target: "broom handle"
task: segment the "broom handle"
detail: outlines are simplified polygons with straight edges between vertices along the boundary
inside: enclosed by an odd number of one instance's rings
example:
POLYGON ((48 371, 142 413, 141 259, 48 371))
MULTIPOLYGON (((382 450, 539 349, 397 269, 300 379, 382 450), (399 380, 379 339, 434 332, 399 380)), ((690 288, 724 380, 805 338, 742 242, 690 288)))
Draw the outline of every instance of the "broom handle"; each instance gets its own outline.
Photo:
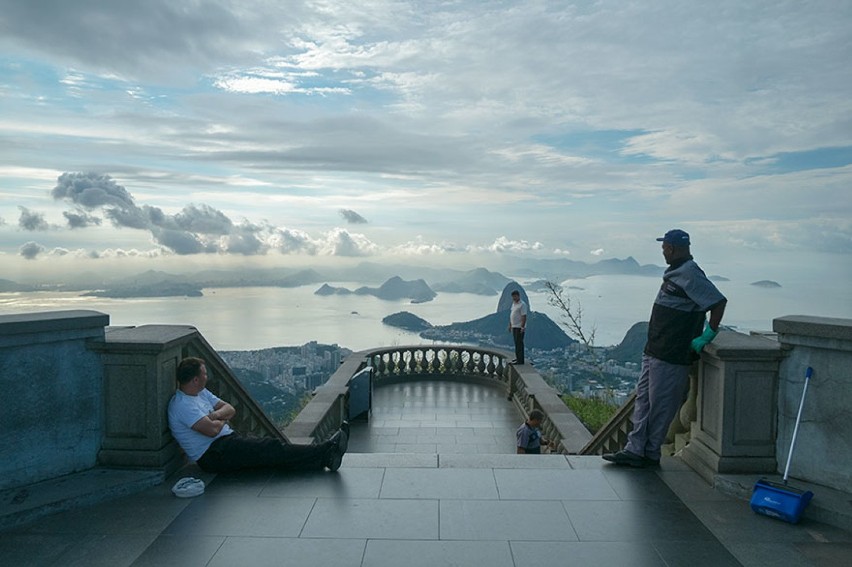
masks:
POLYGON ((813 371, 811 367, 808 367, 806 371, 803 392, 798 411, 793 433, 783 478, 784 485, 787 483, 788 475, 794 448, 796 441, 803 408, 809 381, 813 371))

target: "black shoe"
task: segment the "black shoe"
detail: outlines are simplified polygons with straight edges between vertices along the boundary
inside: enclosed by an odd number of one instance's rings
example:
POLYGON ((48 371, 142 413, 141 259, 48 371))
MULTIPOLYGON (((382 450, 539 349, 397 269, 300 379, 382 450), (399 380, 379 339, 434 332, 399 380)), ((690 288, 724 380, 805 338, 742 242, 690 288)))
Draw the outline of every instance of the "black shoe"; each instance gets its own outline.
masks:
POLYGON ((654 459, 647 457, 643 457, 644 463, 645 463, 645 467, 652 468, 659 468, 660 466, 660 459, 654 459))
POLYGON ((621 450, 615 453, 611 453, 602 455, 602 458, 607 461, 622 466, 629 466, 639 468, 644 468, 646 465, 646 461, 645 457, 637 455, 625 450, 621 450))
POLYGON ((517 360, 513 360, 507 363, 510 365, 512 365, 519 364, 517 360))
POLYGON ((324 465, 332 472, 336 472, 340 467, 342 463, 343 454, 335 445, 329 448, 327 456, 324 465))
POLYGON ((328 440, 328 451, 325 462, 325 466, 331 471, 334 472, 338 470, 342 463, 343 455, 347 452, 349 436, 348 434, 349 426, 348 422, 344 422, 340 429, 328 440))
POLYGON ((338 436, 337 447, 341 454, 341 456, 346 452, 348 448, 349 432, 349 426, 348 422, 344 422, 341 427, 335 435, 338 436))

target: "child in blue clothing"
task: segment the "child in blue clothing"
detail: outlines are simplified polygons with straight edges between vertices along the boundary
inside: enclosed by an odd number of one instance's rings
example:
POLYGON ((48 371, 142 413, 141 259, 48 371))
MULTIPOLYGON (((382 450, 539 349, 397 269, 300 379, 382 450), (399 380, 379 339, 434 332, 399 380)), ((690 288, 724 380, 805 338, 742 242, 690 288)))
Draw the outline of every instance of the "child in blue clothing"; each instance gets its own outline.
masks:
POLYGON ((541 448, 542 444, 548 445, 548 441, 542 437, 540 428, 545 414, 540 410, 531 410, 527 420, 518 429, 516 433, 517 439, 517 454, 541 454, 541 448))

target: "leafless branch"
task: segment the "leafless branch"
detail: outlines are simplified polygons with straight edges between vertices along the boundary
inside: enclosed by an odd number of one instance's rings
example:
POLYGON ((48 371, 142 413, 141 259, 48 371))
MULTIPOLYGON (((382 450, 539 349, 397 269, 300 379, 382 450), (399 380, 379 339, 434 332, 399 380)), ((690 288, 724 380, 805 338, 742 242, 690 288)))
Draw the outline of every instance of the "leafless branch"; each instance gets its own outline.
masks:
POLYGON ((592 327, 587 335, 583 325, 583 310, 581 304, 573 305, 570 296, 565 292, 563 287, 557 283, 547 280, 544 284, 548 294, 548 303, 560 310, 564 326, 567 328, 569 335, 578 340, 585 345, 587 349, 591 349, 594 345, 595 333, 596 329, 592 327))

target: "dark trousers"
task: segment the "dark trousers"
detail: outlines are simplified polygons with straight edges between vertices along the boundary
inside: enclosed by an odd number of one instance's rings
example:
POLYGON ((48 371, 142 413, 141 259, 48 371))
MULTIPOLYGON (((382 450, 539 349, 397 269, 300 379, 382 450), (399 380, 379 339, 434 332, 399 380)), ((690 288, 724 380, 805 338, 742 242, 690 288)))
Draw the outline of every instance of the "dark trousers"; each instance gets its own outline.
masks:
POLYGON ((287 444, 277 439, 269 438, 241 437, 237 433, 217 438, 197 462, 200 468, 207 472, 224 472, 244 469, 265 468, 294 471, 305 470, 318 470, 324 467, 329 448, 328 443, 316 445, 297 445, 287 444))
POLYGON ((515 347, 515 358, 518 364, 524 364, 524 333, 521 328, 513 327, 512 330, 515 347))

